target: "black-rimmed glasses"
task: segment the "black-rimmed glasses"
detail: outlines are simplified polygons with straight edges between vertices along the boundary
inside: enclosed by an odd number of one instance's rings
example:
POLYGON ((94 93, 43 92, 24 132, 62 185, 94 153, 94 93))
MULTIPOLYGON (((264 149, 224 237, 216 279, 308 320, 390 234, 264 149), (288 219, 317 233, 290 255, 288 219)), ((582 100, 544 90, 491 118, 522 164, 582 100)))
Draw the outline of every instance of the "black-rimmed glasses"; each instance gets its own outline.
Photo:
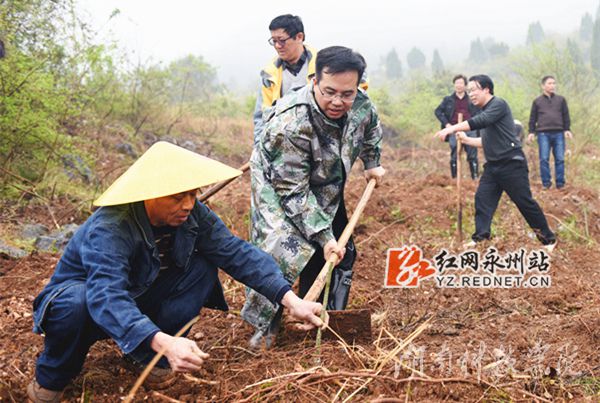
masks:
POLYGON ((325 91, 322 90, 319 84, 315 85, 317 86, 320 92, 325 99, 331 101, 335 99, 335 98, 339 98, 341 102, 347 103, 351 103, 356 99, 357 93, 345 94, 339 94, 335 92, 327 90, 325 91))
POLYGON ((284 47, 286 43, 286 41, 292 38, 290 35, 289 37, 285 39, 281 39, 269 38, 268 41, 269 45, 274 46, 277 44, 281 47, 284 47))

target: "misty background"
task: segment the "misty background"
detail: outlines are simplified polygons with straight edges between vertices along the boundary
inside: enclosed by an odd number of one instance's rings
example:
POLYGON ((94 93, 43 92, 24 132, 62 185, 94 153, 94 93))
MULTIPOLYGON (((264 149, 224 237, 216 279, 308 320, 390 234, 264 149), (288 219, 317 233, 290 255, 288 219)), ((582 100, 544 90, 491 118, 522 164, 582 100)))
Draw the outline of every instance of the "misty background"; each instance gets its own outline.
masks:
POLYGON ((319 2, 308 0, 302 4, 269 1, 255 2, 155 2, 103 0, 0 0, 0 143, 0 197, 22 199, 24 188, 46 197, 79 195, 82 200, 90 200, 113 176, 105 160, 113 158, 124 167, 156 140, 169 141, 234 165, 245 162, 253 144, 252 116, 259 86, 259 71, 276 53, 267 43, 269 22, 277 15, 289 13, 303 17, 307 43, 318 49, 332 45, 345 45, 360 51, 368 61, 369 97, 374 101, 384 130, 385 144, 391 147, 438 150, 446 147, 431 136, 440 126, 433 112, 444 96, 451 92, 454 74, 488 73, 495 81, 495 94, 507 100, 515 118, 527 124, 533 98, 540 96, 540 77, 551 73, 557 79, 557 92, 568 100, 574 138, 567 146, 572 181, 600 189, 600 43, 600 0, 475 2, 463 0, 452 2, 416 1, 390 2, 319 2))
POLYGON ((208 2, 173 0, 167 3, 138 0, 78 0, 77 5, 84 19, 88 19, 99 40, 108 43, 115 40, 132 63, 169 62, 190 54, 200 56, 217 70, 218 79, 231 90, 245 92, 258 89, 258 74, 262 66, 275 55, 275 50, 266 43, 269 36, 268 23, 277 15, 288 13, 300 16, 303 20, 307 44, 317 48, 333 45, 349 46, 359 51, 367 59, 369 74, 376 76, 384 57, 394 48, 406 72, 407 68, 407 54, 415 47, 426 55, 425 65, 430 66, 436 48, 446 67, 462 68, 462 63, 468 58, 472 40, 490 38, 512 49, 526 45, 529 25, 538 21, 547 37, 566 35, 579 30, 583 15, 588 13, 595 19, 598 0, 553 1, 535 0, 531 1, 511 0, 496 2, 465 0, 452 1, 414 0, 398 2, 376 1, 369 2, 350 0, 344 2, 308 1, 303 2, 269 1, 249 2, 227 1, 208 2), (120 12, 110 19, 116 9, 120 12))

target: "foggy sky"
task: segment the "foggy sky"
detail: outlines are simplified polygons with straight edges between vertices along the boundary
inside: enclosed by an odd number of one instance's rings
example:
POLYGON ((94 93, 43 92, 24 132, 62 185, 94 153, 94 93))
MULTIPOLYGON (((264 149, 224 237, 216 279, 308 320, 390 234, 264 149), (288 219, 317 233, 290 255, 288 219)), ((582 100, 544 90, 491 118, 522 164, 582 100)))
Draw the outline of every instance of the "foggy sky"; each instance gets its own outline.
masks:
POLYGON ((188 54, 201 55, 218 70, 220 79, 231 87, 248 89, 258 84, 258 71, 276 53, 267 43, 269 36, 268 25, 272 18, 280 14, 289 13, 301 16, 304 23, 307 44, 319 48, 334 45, 349 46, 361 52, 373 69, 391 48, 395 48, 406 69, 406 54, 414 45, 424 52, 430 66, 433 50, 437 48, 446 65, 466 59, 471 41, 477 38, 493 37, 497 41, 506 43, 512 48, 525 44, 528 24, 540 20, 546 35, 554 33, 565 34, 578 30, 582 16, 588 11, 594 18, 599 4, 598 0, 506 0, 494 1, 476 0, 436 1, 432 0, 362 1, 353 0, 337 1, 228 1, 172 0, 168 1, 132 0, 78 0, 78 6, 82 14, 99 33, 99 40, 116 40, 121 48, 129 52, 133 60, 168 62, 188 54), (120 15, 108 21, 111 12, 118 7, 120 15))

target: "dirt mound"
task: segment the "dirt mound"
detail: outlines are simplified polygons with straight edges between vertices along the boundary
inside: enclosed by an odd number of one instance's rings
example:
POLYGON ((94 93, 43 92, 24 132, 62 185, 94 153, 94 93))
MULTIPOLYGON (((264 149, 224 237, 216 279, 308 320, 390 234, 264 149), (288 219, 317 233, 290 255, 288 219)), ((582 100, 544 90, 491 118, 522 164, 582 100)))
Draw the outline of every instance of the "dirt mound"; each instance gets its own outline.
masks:
MULTIPOLYGON (((550 288, 439 288, 434 280, 423 280, 418 288, 383 288, 387 249, 416 244, 431 262, 443 249, 457 256, 463 252, 456 243, 456 189, 447 174, 446 152, 421 149, 386 150, 384 163, 389 172, 385 184, 376 190, 354 234, 359 254, 351 295, 350 308, 370 308, 372 313, 374 343, 364 346, 349 346, 337 341, 326 341, 319 356, 310 337, 300 340, 283 335, 274 350, 254 352, 246 348, 252 329, 238 317, 244 298, 244 288, 223 274, 222 278, 231 310, 227 313, 206 310, 189 334, 211 357, 201 372, 180 377, 175 385, 159 393, 141 388, 136 400, 172 401, 311 401, 399 399, 417 401, 547 401, 598 398, 600 391, 599 369, 600 311, 599 273, 600 201, 597 191, 569 185, 568 189, 544 191, 534 183, 532 191, 559 235, 559 246, 551 257, 550 288)), ((32 334, 31 302, 50 276, 59 256, 36 253, 18 261, 0 260, 0 401, 24 401, 24 390, 34 371, 35 360, 43 345, 43 338, 32 334)), ((125 396, 137 378, 124 367, 120 352, 112 342, 102 340, 93 347, 82 373, 65 392, 65 399, 114 402, 125 396)), ((493 226, 495 239, 477 249, 483 257, 492 246, 502 255, 523 249, 529 253, 540 248, 514 205, 503 196, 493 226)), ((215 196, 210 205, 238 235, 247 236, 249 181, 247 175, 215 196)), ((477 183, 465 178, 463 229, 466 239, 473 228, 473 196, 477 183)), ((345 195, 350 210, 357 203, 365 184, 358 171, 351 178, 345 195)), ((80 219, 68 202, 51 206, 56 215, 80 219)))

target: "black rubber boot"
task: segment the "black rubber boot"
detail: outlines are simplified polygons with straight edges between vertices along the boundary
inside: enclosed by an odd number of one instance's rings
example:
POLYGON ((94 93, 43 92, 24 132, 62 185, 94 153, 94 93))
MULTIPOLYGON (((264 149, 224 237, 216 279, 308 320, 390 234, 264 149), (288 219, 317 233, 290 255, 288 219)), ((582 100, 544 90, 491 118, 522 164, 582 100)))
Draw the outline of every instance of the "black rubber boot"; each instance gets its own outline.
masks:
POLYGON ((346 308, 348 300, 353 274, 352 270, 343 270, 339 268, 335 268, 332 274, 332 280, 327 309, 330 310, 342 310, 346 308))
POLYGON ((353 270, 352 272, 353 265, 356 259, 357 253, 352 239, 350 239, 346 246, 346 252, 342 261, 339 265, 334 268, 332 275, 327 307, 328 310, 343 310, 346 308, 352 281, 353 270))
POLYGON ((470 168, 471 178, 474 180, 478 178, 478 163, 476 162, 470 162, 469 166, 470 168))
POLYGON ((451 176, 452 178, 456 178, 457 174, 457 166, 456 162, 450 162, 451 176))

